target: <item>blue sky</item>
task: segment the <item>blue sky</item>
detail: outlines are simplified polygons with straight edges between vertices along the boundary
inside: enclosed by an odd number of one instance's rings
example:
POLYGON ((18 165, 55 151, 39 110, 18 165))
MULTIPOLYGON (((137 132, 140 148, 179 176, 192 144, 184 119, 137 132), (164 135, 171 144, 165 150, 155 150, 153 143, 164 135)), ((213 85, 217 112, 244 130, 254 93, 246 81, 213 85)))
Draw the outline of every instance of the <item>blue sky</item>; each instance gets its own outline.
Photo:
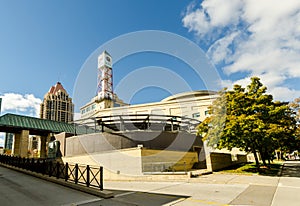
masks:
MULTIPOLYGON (((76 80, 84 63, 93 52, 102 45, 118 36, 137 31, 150 30, 167 31, 184 37, 198 45, 202 49, 209 60, 214 64, 221 80, 215 87, 216 91, 224 86, 230 87, 234 83, 245 85, 253 75, 259 76, 276 99, 289 101, 300 96, 300 87, 298 83, 300 76, 300 5, 298 0, 281 1, 277 0, 263 0, 259 1, 243 0, 232 0, 225 3, 221 0, 190 1, 184 0, 154 0, 150 1, 130 0, 53 0, 49 1, 43 0, 0 0, 0 95, 3 99, 2 114, 8 112, 37 116, 40 101, 51 86, 60 81, 72 97, 76 80)), ((166 68, 176 73, 187 81, 192 90, 206 89, 204 84, 197 77, 190 66, 173 56, 156 53, 147 52, 128 56, 114 65, 114 84, 116 85, 129 73, 140 68, 154 65, 166 68)), ((173 93, 158 86, 151 88, 146 88, 136 92, 129 102, 133 104, 160 100, 173 93)), ((76 105, 77 108, 83 105, 76 105)))
MULTIPOLYGON (((192 38, 193 34, 188 33, 186 28, 183 27, 181 21, 184 10, 190 2, 188 1, 151 1, 105 0, 99 1, 95 0, 83 1, 70 0, 46 1, 31 0, 27 1, 18 1, 0 0, 0 66, 1 70, 0 81, 0 95, 11 93, 23 95, 29 94, 33 94, 35 98, 42 99, 44 95, 57 81, 61 81, 66 90, 72 95, 73 91, 73 87, 81 67, 92 52, 104 43, 114 38, 129 32, 144 30, 162 30, 171 32, 182 35, 188 38, 192 38)), ((141 59, 136 57, 131 61, 124 61, 123 67, 125 71, 130 67, 135 68, 147 59, 141 55, 141 59), (137 64, 131 64, 134 60, 137 64)), ((30 112, 24 108, 22 110, 8 108, 14 112, 30 112)), ((114 71, 115 81, 122 78, 118 76, 119 72, 114 71)))

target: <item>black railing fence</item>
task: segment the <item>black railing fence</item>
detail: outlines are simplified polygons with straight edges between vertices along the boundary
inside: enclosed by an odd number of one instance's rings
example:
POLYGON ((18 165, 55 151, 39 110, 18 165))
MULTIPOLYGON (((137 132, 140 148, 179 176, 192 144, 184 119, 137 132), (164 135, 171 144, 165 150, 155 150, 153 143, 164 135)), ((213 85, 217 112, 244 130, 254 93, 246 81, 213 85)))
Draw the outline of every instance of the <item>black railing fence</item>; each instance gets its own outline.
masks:
POLYGON ((73 182, 76 184, 80 184, 89 187, 100 188, 98 189, 103 190, 103 167, 98 167, 86 165, 76 164, 71 164, 67 163, 65 164, 47 159, 24 158, 5 155, 0 155, 0 163, 1 163, 30 171, 54 177, 62 179, 66 181, 73 182))

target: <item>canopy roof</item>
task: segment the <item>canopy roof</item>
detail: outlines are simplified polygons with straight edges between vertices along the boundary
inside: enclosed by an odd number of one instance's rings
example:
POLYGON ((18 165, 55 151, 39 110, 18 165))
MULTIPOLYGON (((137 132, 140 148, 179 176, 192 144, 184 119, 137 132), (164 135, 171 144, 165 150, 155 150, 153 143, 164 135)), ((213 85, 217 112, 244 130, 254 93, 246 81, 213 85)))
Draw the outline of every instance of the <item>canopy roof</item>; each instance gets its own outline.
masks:
POLYGON ((0 132, 19 132, 22 130, 29 130, 30 134, 34 134, 39 135, 49 133, 59 133, 64 132, 74 134, 81 134, 86 132, 80 130, 86 130, 77 126, 79 125, 77 125, 71 124, 67 123, 38 118, 20 115, 12 114, 8 113, 0 117, 0 132))

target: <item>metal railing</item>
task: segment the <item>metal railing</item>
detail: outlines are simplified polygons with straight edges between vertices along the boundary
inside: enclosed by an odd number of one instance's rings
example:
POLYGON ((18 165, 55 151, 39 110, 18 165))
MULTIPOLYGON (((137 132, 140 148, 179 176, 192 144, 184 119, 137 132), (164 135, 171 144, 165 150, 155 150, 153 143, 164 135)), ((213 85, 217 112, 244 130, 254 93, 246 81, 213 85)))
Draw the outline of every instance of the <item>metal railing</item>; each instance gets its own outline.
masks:
POLYGON ((186 117, 170 115, 143 114, 126 114, 124 115, 116 115, 102 116, 83 119, 78 120, 73 122, 76 133, 81 134, 86 134, 95 132, 114 131, 125 131, 142 130, 165 131, 186 131, 194 134, 197 125, 201 123, 199 120, 186 117))
POLYGON ((67 163, 65 164, 59 162, 55 162, 47 159, 24 158, 5 155, 0 155, 0 163, 1 163, 19 168, 49 176, 50 177, 55 177, 58 179, 63 179, 66 181, 73 182, 76 184, 80 184, 89 187, 100 188, 98 189, 103 190, 103 167, 98 167, 86 165, 72 164, 67 163))

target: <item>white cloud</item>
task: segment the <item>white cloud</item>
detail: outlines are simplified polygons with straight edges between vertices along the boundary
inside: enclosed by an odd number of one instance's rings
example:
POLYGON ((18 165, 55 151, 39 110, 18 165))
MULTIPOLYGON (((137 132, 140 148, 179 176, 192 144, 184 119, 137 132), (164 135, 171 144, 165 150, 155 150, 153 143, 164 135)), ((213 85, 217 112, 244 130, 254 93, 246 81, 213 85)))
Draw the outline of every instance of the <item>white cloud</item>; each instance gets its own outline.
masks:
POLYGON ((217 0, 205 0, 197 7, 190 6, 182 20, 184 27, 188 28, 190 32, 194 32, 200 39, 200 43, 208 45, 207 54, 218 67, 222 67, 224 73, 229 76, 241 72, 247 74, 247 76, 259 76, 271 91, 273 91, 275 96, 281 97, 286 100, 286 98, 294 99, 299 92, 285 85, 290 78, 300 78, 300 0, 263 0, 259 1, 247 0, 233 0, 229 1, 217 0), (284 96, 279 93, 285 92, 284 96))
POLYGON ((273 96, 274 99, 278 100, 289 101, 290 99, 290 97, 295 97, 293 98, 300 97, 300 91, 295 90, 284 87, 276 87, 272 89, 269 91, 271 94, 275 94, 273 96))
POLYGON ((207 52, 207 54, 215 63, 219 63, 222 61, 228 62, 226 61, 230 60, 225 58, 231 55, 232 55, 232 51, 228 48, 232 43, 234 39, 238 34, 238 32, 234 32, 229 35, 219 39, 212 45, 210 47, 207 52))
POLYGON ((199 8, 195 10, 190 6, 188 7, 186 15, 183 19, 183 23, 185 27, 187 27, 190 31, 194 31, 200 36, 205 36, 206 34, 216 30, 218 27, 222 27, 232 23, 234 25, 238 23, 240 14, 241 0, 231 0, 230 3, 226 3, 222 0, 206 0, 201 4, 202 8, 199 8))
POLYGON ((2 97, 2 109, 1 107, 2 112, 1 113, 13 112, 13 113, 29 115, 32 116, 37 117, 39 116, 40 108, 40 104, 42 101, 41 99, 37 98, 32 94, 27 94, 23 95, 14 93, 5 93, 0 96, 1 99, 2 97))

